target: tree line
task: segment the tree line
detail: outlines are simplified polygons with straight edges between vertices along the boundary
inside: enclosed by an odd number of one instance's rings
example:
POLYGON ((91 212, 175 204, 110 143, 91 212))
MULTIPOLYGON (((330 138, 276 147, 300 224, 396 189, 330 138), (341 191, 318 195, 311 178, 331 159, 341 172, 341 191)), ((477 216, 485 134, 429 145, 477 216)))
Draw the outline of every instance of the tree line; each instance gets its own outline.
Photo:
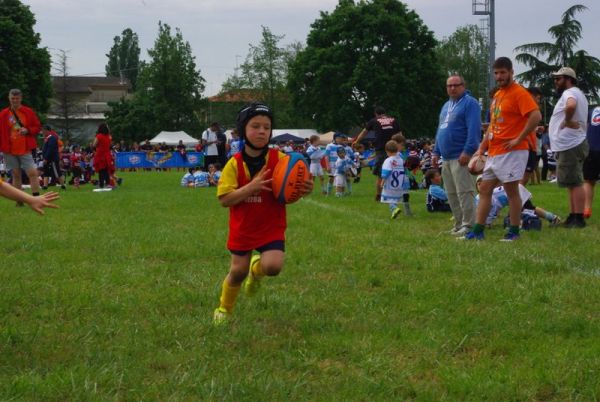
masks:
MULTIPOLYGON (((221 94, 210 102, 204 97, 205 83, 190 46, 179 29, 162 22, 158 22, 158 34, 146 61, 141 61, 138 35, 128 27, 115 37, 107 56, 106 75, 129 80, 133 94, 113 104, 107 119, 117 140, 140 141, 164 130, 197 133, 212 121, 219 121, 226 126, 233 126, 237 109, 248 100, 261 100, 271 105, 277 115, 277 127, 296 127, 346 131, 356 129, 371 117, 374 105, 384 106, 389 113, 397 117, 409 137, 434 136, 440 107, 447 97, 444 91, 444 81, 449 74, 462 74, 473 97, 487 99, 488 51, 487 39, 476 25, 460 26, 451 36, 438 40, 416 13, 399 0, 380 0, 362 1, 340 0, 333 12, 324 12, 313 22, 305 43, 282 44, 284 38, 263 25, 260 43, 250 45, 245 60, 222 85, 221 94)), ((13 87, 22 88, 29 103, 42 113, 47 111, 52 91, 50 80, 50 56, 47 49, 39 47, 40 36, 32 30, 36 20, 29 9, 18 0, 0 0, 3 12, 0 16, 0 105, 6 104, 6 92, 13 87)), ((600 61, 583 50, 577 50, 577 42, 582 36, 582 26, 574 17, 587 7, 574 5, 565 11, 560 22, 548 30, 554 42, 526 44, 518 47, 516 60, 531 68, 517 77, 525 86, 539 86, 549 100, 553 97, 550 73, 565 64, 575 68, 581 78, 580 86, 590 98, 597 99, 600 86, 600 61)), ((65 59, 59 61, 66 75, 65 59)))

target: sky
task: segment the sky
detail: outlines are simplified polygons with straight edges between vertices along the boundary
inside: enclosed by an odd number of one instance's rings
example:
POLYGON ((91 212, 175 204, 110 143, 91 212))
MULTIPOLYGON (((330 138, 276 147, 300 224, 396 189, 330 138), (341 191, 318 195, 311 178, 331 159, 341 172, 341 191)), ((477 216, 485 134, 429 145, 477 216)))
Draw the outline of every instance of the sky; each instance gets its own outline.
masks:
MULTIPOLYGON (((275 35, 285 35, 279 45, 285 45, 296 41, 305 42, 312 23, 320 17, 321 11, 333 12, 338 0, 22 0, 33 12, 37 21, 35 31, 41 35, 41 46, 48 47, 51 54, 56 57, 58 49, 67 51, 69 75, 104 75, 107 56, 115 38, 127 27, 138 34, 142 59, 148 60, 147 49, 152 48, 158 33, 158 22, 161 21, 181 30, 184 40, 189 42, 201 74, 207 82, 204 95, 210 96, 219 92, 221 83, 234 73, 236 67, 245 60, 250 44, 257 45, 261 38, 262 26, 267 26, 275 35)), ((496 56, 507 56, 514 60, 514 48, 525 43, 551 41, 548 27, 559 23, 563 12, 573 4, 583 4, 589 8, 576 16, 583 26, 583 38, 579 43, 579 48, 600 59, 600 2, 596 0, 496 0, 495 4, 496 14, 496 56)), ((405 4, 416 12, 439 40, 450 35, 459 27, 468 24, 480 25, 483 16, 472 15, 472 0, 404 0, 405 4)), ((516 72, 522 71, 524 66, 515 65, 516 72)))

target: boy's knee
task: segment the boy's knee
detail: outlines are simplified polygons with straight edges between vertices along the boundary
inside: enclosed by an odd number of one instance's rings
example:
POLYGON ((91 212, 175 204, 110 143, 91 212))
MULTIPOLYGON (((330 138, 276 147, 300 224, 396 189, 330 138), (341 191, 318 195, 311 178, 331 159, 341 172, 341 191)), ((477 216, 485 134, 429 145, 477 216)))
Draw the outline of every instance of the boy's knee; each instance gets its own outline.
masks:
POLYGON ((282 268, 282 264, 278 262, 272 261, 262 261, 261 259, 261 269, 264 274, 268 276, 276 276, 281 272, 282 268))
POLYGON ((237 267, 232 267, 229 274, 230 278, 233 283, 242 283, 245 279, 247 276, 249 271, 247 268, 237 267))

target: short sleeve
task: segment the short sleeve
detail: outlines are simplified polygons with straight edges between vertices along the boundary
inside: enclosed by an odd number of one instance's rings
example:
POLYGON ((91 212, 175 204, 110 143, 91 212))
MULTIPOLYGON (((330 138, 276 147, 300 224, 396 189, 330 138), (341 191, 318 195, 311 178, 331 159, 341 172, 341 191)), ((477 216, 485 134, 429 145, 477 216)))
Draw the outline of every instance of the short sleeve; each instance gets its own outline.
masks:
POLYGON ((238 187, 237 174, 238 176, 237 167, 237 162, 236 158, 230 158, 223 169, 218 183, 217 190, 217 197, 219 198, 237 189, 238 187))

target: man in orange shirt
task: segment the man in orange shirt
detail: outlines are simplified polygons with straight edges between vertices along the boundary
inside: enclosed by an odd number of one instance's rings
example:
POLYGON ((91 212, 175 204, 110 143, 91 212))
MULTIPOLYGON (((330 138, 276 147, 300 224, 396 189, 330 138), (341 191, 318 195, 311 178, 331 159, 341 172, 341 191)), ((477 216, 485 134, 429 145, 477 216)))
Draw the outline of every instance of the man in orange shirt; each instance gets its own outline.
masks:
POLYGON ((491 207, 493 189, 501 183, 505 188, 509 203, 510 226, 502 241, 513 241, 518 239, 522 204, 519 192, 518 185, 523 176, 527 163, 529 151, 527 137, 536 127, 541 120, 541 114, 537 104, 527 90, 513 80, 514 73, 511 60, 506 57, 500 57, 494 62, 493 67, 494 76, 499 89, 495 94, 490 109, 491 113, 489 126, 476 154, 483 155, 487 150, 488 156, 482 176, 482 181, 479 188, 480 198, 476 214, 476 223, 471 230, 463 239, 470 240, 483 240, 485 221, 491 207))
MULTIPOLYGON (((40 189, 38 171, 32 156, 32 150, 37 148, 36 138, 40 131, 41 126, 38 118, 36 114, 32 109, 22 105, 22 92, 18 89, 11 89, 9 92, 9 106, 0 112, 0 152, 4 152, 7 170, 11 170, 12 180, 12 184, 16 189, 21 189, 22 183, 21 170, 25 170, 31 184, 32 195, 38 196, 40 189)), ((22 201, 16 204, 22 206, 22 201)))

